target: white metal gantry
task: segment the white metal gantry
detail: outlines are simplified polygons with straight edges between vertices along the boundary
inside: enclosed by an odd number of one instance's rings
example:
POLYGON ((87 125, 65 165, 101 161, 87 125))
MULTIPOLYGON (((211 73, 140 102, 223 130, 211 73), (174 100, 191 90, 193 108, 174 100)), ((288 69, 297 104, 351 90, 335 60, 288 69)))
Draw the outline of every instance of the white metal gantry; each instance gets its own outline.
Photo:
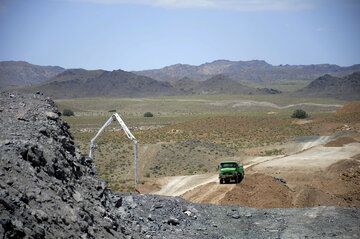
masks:
POLYGON ((138 169, 137 142, 136 138, 133 135, 124 122, 118 114, 119 113, 114 113, 101 128, 96 135, 91 141, 89 156, 93 161, 94 153, 93 151, 96 146, 95 142, 97 137, 103 132, 106 127, 112 123, 112 121, 113 121, 117 120, 120 124, 122 128, 126 134, 128 138, 134 142, 135 147, 134 151, 135 149, 134 155, 135 153, 135 189, 138 193, 138 169))

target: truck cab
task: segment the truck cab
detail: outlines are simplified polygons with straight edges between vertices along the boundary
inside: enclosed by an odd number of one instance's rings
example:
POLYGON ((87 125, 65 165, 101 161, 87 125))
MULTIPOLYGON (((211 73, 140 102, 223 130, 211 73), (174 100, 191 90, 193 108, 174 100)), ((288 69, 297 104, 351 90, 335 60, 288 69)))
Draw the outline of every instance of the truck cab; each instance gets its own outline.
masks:
POLYGON ((232 180, 236 182, 234 183, 238 183, 241 182, 244 176, 244 171, 243 164, 239 162, 233 161, 225 161, 220 163, 219 168, 220 172, 219 173, 219 180, 220 184, 227 183, 228 183, 232 180))

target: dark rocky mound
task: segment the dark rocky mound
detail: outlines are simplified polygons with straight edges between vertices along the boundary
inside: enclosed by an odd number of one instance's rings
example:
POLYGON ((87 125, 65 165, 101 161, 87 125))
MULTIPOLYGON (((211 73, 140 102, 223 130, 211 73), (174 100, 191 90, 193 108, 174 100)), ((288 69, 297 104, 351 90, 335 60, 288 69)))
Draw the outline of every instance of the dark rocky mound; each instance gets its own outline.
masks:
POLYGON ((22 237, 41 238, 58 237, 62 238, 81 237, 111 238, 118 234, 122 235, 125 230, 117 221, 116 215, 112 213, 110 196, 105 181, 95 178, 90 164, 75 145, 67 123, 62 120, 53 101, 35 96, 12 96, 2 94, 0 100, 1 121, 0 152, 1 156, 0 181, 1 192, 0 199, 1 221, 0 233, 7 238, 18 238, 22 237))
POLYGON ((140 76, 126 71, 118 70, 109 72, 109 71, 98 70, 90 71, 82 69, 73 69, 71 70, 67 70, 48 81, 18 90, 27 93, 32 93, 37 91, 41 91, 53 98, 73 98, 96 97, 142 97, 153 96, 176 95, 177 91, 168 82, 160 82, 144 76, 140 76))
POLYGON ((322 97, 335 98, 343 100, 360 100, 360 71, 358 71, 346 76, 342 78, 332 76, 327 74, 318 78, 310 83, 309 85, 304 88, 297 91, 294 95, 298 96, 311 97, 322 97))
POLYGON ((60 118, 60 114, 52 101, 38 95, 10 95, 4 93, 0 95, 0 219, 0 238, 7 238, 291 238, 322 238, 335 237, 358 238, 360 231, 359 224, 360 208, 319 207, 300 209, 259 209, 236 206, 221 206, 194 204, 177 197, 168 197, 152 195, 130 194, 114 194, 107 187, 107 183, 95 176, 91 164, 75 145, 67 123, 60 118))

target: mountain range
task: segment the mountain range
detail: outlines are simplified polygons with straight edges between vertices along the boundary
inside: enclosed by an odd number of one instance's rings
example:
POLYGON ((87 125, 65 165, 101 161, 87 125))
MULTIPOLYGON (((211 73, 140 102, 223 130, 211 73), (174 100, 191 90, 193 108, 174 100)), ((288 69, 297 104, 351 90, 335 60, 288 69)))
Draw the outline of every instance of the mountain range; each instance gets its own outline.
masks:
POLYGON ((0 63, 0 89, 5 88, 7 89, 20 87, 35 84, 37 84, 50 79, 54 77, 65 70, 64 68, 57 66, 41 66, 35 65, 22 61, 4 61, 0 63))
POLYGON ((187 95, 192 94, 273 94, 281 92, 273 89, 247 87, 237 82, 224 75, 217 75, 207 80, 200 82, 184 79, 172 84, 168 82, 160 81, 144 76, 140 76, 133 73, 120 70, 112 71, 108 71, 100 70, 90 71, 82 69, 71 69, 63 72, 52 79, 39 84, 17 89, 18 91, 27 92, 35 92, 40 91, 54 98, 72 98, 95 97, 138 97, 161 96, 187 95))
POLYGON ((133 71, 133 73, 150 77, 160 81, 177 81, 185 77, 189 78, 196 81, 202 81, 208 79, 213 76, 219 74, 223 74, 236 81, 239 81, 245 83, 268 84, 280 84, 303 80, 312 80, 325 74, 330 74, 341 77, 350 74, 355 71, 360 71, 360 64, 347 67, 342 67, 337 65, 327 64, 305 65, 283 65, 275 66, 261 60, 241 61, 218 60, 210 63, 206 63, 198 66, 182 64, 177 64, 159 69, 139 71, 133 71))
MULTIPOLYGON (((169 66, 159 69, 139 71, 131 71, 136 74, 149 77, 156 80, 161 81, 175 82, 184 79, 189 79, 195 81, 204 81, 216 75, 221 74, 241 83, 247 85, 274 85, 301 84, 308 83, 318 77, 328 74, 339 77, 343 77, 356 71, 360 71, 360 64, 346 67, 330 64, 302 65, 283 65, 275 66, 261 60, 242 61, 217 60, 209 63, 202 64, 198 66, 183 64, 178 64, 169 66)), ((60 73, 65 72, 64 68, 57 66, 41 66, 35 65, 22 61, 5 61, 0 63, 0 88, 13 88, 27 86, 40 83, 53 78, 60 73)))
POLYGON ((292 96, 319 97, 327 97, 348 100, 356 100, 360 98, 359 81, 359 72, 354 72, 360 65, 354 65, 350 67, 341 67, 333 65, 289 66, 280 66, 274 67, 263 61, 236 62, 220 60, 197 67, 188 65, 177 65, 164 68, 157 71, 158 77, 161 72, 172 75, 174 81, 160 81, 147 76, 140 75, 121 70, 107 71, 103 70, 65 69, 58 67, 32 65, 25 62, 0 62, 0 83, 8 88, 11 86, 30 85, 25 87, 16 89, 17 91, 28 92, 43 91, 46 95, 57 98, 104 97, 143 97, 200 94, 278 94, 282 92, 274 89, 252 87, 248 80, 236 80, 231 75, 236 75, 236 72, 251 75, 249 72, 257 72, 252 75, 255 82, 278 82, 282 79, 268 79, 277 69, 283 67, 287 69, 286 74, 290 75, 294 81, 301 81, 303 85, 307 77, 325 72, 332 71, 331 75, 324 74, 312 81, 309 85, 302 89, 291 93, 292 96), (189 72, 195 76, 200 74, 205 79, 185 77, 179 78, 189 72), (263 77, 258 73, 262 71, 266 74, 263 77), (290 69, 299 73, 290 74, 290 69), (349 72, 349 75, 341 76, 349 72))

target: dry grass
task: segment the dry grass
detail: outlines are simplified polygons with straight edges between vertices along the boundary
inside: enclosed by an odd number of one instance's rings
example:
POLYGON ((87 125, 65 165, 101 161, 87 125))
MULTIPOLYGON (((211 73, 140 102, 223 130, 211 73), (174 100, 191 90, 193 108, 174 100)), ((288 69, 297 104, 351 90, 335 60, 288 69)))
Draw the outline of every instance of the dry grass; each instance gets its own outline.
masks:
MULTIPOLYGON (((143 183, 155 177, 181 175, 214 172, 219 162, 231 158, 239 160, 245 156, 246 149, 266 147, 276 144, 278 149, 258 151, 259 155, 282 154, 281 144, 296 137, 320 134, 319 128, 324 122, 333 121, 342 126, 346 122, 358 122, 360 117, 356 114, 343 116, 330 116, 329 111, 334 111, 333 107, 326 108, 309 106, 306 110, 314 118, 322 118, 305 125, 292 124, 291 114, 292 108, 282 110, 265 107, 232 107, 238 100, 248 100, 269 101, 281 105, 302 102, 312 102, 308 99, 296 99, 275 95, 273 96, 196 96, 143 99, 80 99, 57 101, 59 105, 75 110, 76 117, 63 117, 69 123, 76 142, 84 153, 88 153, 90 142, 98 130, 110 116, 109 110, 116 109, 139 142, 139 164, 140 182, 143 183), (142 115, 149 110, 155 116, 147 119, 142 115), (268 111, 273 111, 277 114, 267 115, 268 111)), ((96 167, 101 177, 109 182, 109 186, 115 191, 134 191, 134 157, 133 144, 125 135, 117 123, 113 123, 98 139, 98 148, 96 156, 96 167)), ((316 99, 315 103, 330 103, 323 99, 316 99)), ((340 103, 338 100, 331 103, 340 103)))

